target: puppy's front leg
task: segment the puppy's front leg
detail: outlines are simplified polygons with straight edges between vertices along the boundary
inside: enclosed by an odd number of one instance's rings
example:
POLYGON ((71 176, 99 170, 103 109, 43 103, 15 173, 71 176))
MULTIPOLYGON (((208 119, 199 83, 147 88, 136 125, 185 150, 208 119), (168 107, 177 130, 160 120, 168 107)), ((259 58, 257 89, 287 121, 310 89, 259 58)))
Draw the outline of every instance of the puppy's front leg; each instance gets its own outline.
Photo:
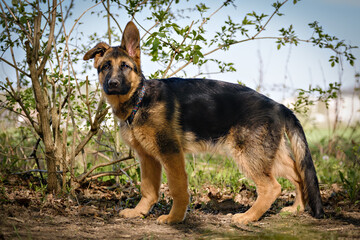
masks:
POLYGON ((185 164, 184 157, 183 153, 169 155, 163 158, 162 163, 166 172, 169 186, 170 193, 173 199, 173 205, 169 214, 160 216, 157 220, 158 223, 167 223, 169 224, 182 222, 185 218, 187 207, 189 203, 188 182, 187 175, 185 169, 185 164))
POLYGON ((142 197, 140 201, 137 206, 133 209, 125 209, 120 212, 120 216, 127 218, 141 217, 147 215, 152 206, 158 201, 159 195, 159 191, 161 180, 161 164, 156 160, 154 158, 143 152, 137 151, 140 159, 141 175, 141 191, 142 197))

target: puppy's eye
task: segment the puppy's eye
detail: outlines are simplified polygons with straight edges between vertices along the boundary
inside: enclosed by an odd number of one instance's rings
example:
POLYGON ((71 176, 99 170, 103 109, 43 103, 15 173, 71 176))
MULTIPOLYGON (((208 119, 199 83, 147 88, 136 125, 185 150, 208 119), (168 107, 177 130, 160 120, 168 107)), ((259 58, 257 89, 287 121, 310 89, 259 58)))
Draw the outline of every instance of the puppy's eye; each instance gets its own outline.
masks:
POLYGON ((112 65, 108 62, 107 62, 103 65, 102 69, 103 67, 103 70, 108 70, 111 66, 112 65))
POLYGON ((126 62, 122 62, 121 65, 121 69, 123 70, 128 69, 132 70, 132 67, 127 64, 126 62))

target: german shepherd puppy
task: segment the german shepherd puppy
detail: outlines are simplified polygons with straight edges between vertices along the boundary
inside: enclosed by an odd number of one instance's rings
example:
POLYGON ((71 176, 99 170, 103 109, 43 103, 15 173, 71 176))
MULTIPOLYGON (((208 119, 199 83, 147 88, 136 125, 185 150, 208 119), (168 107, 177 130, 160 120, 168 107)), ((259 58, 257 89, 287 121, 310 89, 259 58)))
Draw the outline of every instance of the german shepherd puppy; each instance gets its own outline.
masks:
POLYGON ((120 46, 111 47, 105 43, 99 43, 85 54, 84 60, 94 59, 94 66, 97 70, 100 83, 103 91, 116 116, 120 119, 122 139, 135 150, 140 160, 141 168, 141 200, 135 208, 121 210, 120 215, 126 218, 145 216, 154 204, 158 201, 162 167, 166 172, 173 203, 170 214, 159 216, 157 223, 177 223, 184 220, 189 201, 188 184, 184 155, 185 152, 215 151, 219 150, 231 154, 242 172, 257 185, 257 199, 251 208, 244 213, 235 214, 231 219, 236 223, 246 224, 257 220, 266 212, 281 193, 281 187, 275 178, 281 176, 290 180, 296 186, 296 199, 292 206, 284 208, 283 211, 292 212, 304 211, 305 204, 308 203, 315 218, 323 218, 323 210, 315 168, 301 124, 290 109, 245 86, 207 79, 185 79, 175 78, 152 80, 146 80, 142 74, 140 62, 140 38, 138 29, 133 22, 129 22, 125 28, 120 46))

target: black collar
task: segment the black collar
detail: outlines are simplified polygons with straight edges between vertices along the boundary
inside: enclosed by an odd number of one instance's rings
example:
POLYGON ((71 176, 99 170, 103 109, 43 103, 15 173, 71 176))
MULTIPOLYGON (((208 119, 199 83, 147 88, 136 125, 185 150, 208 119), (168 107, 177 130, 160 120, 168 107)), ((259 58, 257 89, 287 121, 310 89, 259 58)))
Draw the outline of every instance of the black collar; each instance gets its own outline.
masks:
POLYGON ((143 85, 138 96, 138 98, 136 103, 132 110, 131 114, 130 115, 126 120, 127 123, 130 124, 131 124, 135 116, 135 115, 137 112, 141 103, 146 91, 145 83, 143 83, 143 85))

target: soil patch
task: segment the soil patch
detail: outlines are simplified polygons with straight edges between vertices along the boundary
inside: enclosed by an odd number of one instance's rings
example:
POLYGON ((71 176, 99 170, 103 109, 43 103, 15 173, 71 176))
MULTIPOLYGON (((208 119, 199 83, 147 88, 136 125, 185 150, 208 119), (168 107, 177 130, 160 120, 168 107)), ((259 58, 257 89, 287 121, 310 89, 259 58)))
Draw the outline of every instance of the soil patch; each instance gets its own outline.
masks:
POLYGON ((128 186, 121 188, 94 183, 77 190, 74 198, 68 195, 60 197, 47 194, 40 190, 33 189, 17 180, 16 184, 5 183, 1 186, 0 201, 0 239, 144 239, 235 239, 241 237, 261 239, 317 239, 360 238, 360 213, 358 204, 349 204, 339 188, 322 190, 322 194, 327 218, 318 220, 313 218, 307 213, 296 215, 278 213, 282 207, 291 204, 294 193, 287 191, 278 199, 260 221, 247 225, 234 225, 231 221, 231 214, 246 211, 256 197, 254 191, 243 189, 238 193, 231 193, 210 187, 205 187, 207 194, 193 194, 191 204, 185 221, 181 224, 169 225, 162 225, 156 224, 156 218, 162 214, 168 213, 171 206, 171 202, 166 185, 161 186, 163 195, 147 217, 140 219, 124 219, 118 216, 119 210, 125 207, 133 207, 139 199, 138 191, 135 187, 128 186))

